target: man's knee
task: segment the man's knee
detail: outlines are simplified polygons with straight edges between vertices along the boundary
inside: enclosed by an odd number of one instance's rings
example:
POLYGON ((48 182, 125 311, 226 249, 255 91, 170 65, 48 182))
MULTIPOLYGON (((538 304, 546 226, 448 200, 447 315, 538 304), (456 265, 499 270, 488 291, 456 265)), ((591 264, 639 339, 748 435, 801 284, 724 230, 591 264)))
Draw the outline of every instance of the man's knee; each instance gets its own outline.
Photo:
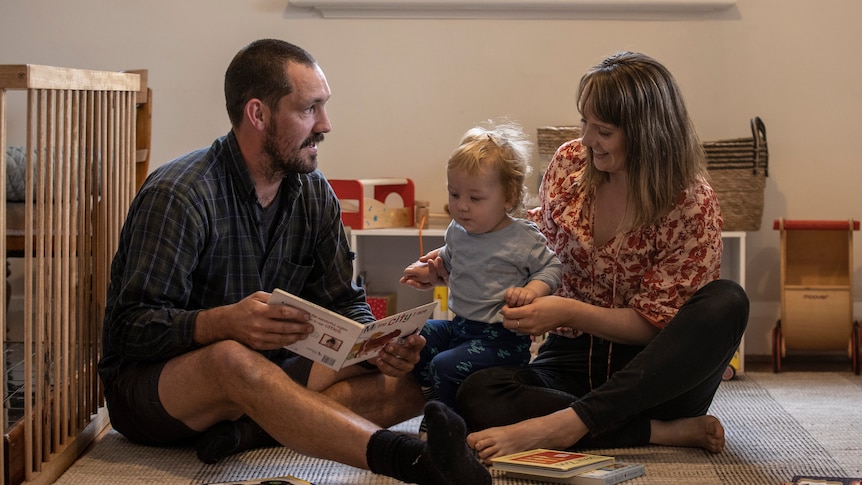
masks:
POLYGON ((181 374, 205 374, 213 383, 222 388, 231 389, 245 383, 253 386, 258 382, 275 371, 284 373, 276 364, 268 360, 261 354, 236 341, 230 340, 224 340, 212 344, 190 353, 173 359, 166 367, 166 371, 172 372, 171 367, 186 368, 181 374), (197 366, 197 370, 185 366, 197 366))
POLYGON ((207 360, 207 364, 216 367, 225 367, 233 369, 247 365, 251 365, 264 357, 259 353, 237 341, 231 340, 223 340, 204 347, 200 350, 207 360))

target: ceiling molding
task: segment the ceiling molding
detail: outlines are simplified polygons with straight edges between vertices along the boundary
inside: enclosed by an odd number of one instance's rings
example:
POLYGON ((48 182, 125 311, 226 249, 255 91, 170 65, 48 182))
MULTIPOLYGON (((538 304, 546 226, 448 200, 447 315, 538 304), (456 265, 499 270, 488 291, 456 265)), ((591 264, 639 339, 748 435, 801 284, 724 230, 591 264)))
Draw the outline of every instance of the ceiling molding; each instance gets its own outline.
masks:
POLYGON ((449 0, 290 0, 289 5, 296 7, 307 8, 325 18, 469 18, 538 19, 583 18, 601 19, 606 18, 686 18, 718 13, 736 5, 736 0, 471 0, 467 1, 449 0))

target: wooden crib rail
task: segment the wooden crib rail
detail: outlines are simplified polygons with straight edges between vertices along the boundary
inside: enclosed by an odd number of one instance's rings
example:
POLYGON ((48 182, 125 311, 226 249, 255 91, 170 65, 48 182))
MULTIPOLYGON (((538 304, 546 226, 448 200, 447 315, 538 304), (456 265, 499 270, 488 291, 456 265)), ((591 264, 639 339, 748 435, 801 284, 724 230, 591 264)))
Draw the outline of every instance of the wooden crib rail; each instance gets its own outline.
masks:
POLYGON ((114 91, 137 92, 140 88, 140 75, 136 74, 110 71, 99 71, 49 66, 30 64, 19 65, 0 65, 0 89, 36 89, 61 90, 114 91))
MULTIPOLYGON (((88 70, 26 64, 22 65, 0 65, 0 204, 0 227, 7 228, 6 199, 6 165, 7 129, 10 124, 26 125, 26 184, 24 246, 24 480, 29 483, 52 483, 107 423, 102 392, 96 369, 101 352, 101 332, 111 260, 118 244, 119 232, 135 190, 135 162, 136 94, 141 84, 139 74, 88 70), (8 91, 26 91, 26 120, 7 120, 8 91)), ((7 312, 0 312, 0 323, 7 329, 7 312)), ((6 254, 6 238, 0 238, 0 254, 6 254)), ((0 294, 5 294, 7 282, 0 277, 0 294)), ((3 477, 9 478, 9 470, 1 470, 3 477)))

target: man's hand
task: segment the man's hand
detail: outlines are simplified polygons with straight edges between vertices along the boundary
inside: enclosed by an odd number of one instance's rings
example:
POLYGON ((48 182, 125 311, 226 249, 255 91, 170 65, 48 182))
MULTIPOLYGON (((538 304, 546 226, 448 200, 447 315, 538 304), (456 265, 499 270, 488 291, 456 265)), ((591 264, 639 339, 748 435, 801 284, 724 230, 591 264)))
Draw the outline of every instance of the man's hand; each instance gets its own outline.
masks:
POLYGON ((236 303, 203 311, 198 314, 195 324, 195 341, 204 345, 221 340, 236 340, 256 350, 273 350, 306 338, 313 330, 313 326, 309 323, 310 315, 306 312, 286 305, 268 305, 270 293, 258 291, 236 303))
POLYGON ((413 367, 419 362, 419 353, 424 346, 426 342, 425 338, 417 334, 412 334, 403 339, 394 339, 385 345, 376 358, 371 359, 370 362, 376 365, 383 374, 393 377, 401 377, 412 371, 413 367))

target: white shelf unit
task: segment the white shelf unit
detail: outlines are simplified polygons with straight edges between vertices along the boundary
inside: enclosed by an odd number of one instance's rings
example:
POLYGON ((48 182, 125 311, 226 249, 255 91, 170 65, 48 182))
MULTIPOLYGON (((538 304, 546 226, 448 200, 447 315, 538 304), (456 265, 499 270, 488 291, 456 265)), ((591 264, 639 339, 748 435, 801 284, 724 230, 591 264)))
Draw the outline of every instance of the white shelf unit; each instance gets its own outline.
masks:
MULTIPOLYGON (((444 241, 445 228, 431 228, 422 230, 421 251, 420 246, 419 230, 414 228, 392 228, 384 229, 349 230, 349 234, 351 249, 357 254, 354 263, 354 275, 365 274, 365 280, 369 294, 396 294, 397 311, 403 311, 432 300, 432 292, 416 290, 399 283, 399 279, 405 267, 418 259, 421 254, 441 246, 444 241)), ((721 277, 735 281, 745 288, 746 231, 724 231, 722 235, 724 247, 721 266, 721 277)), ((744 338, 740 348, 739 374, 744 373, 744 338)))
MULTIPOLYGON (((722 236, 724 248, 721 261, 721 278, 728 279, 736 282, 745 288, 746 274, 746 232, 742 231, 723 231, 722 236)), ((745 340, 743 335, 739 348, 739 369, 737 369, 737 374, 743 374, 745 370, 745 340)))
MULTIPOLYGON (((432 292, 417 290, 398 283, 404 268, 420 257, 420 245, 419 230, 414 228, 385 228, 381 229, 349 230, 351 250, 357 254, 354 263, 354 277, 365 272, 365 281, 369 295, 396 293, 397 312, 404 311, 432 300, 432 292)), ((427 252, 443 245, 444 241, 445 228, 422 229, 422 251, 427 252)))

